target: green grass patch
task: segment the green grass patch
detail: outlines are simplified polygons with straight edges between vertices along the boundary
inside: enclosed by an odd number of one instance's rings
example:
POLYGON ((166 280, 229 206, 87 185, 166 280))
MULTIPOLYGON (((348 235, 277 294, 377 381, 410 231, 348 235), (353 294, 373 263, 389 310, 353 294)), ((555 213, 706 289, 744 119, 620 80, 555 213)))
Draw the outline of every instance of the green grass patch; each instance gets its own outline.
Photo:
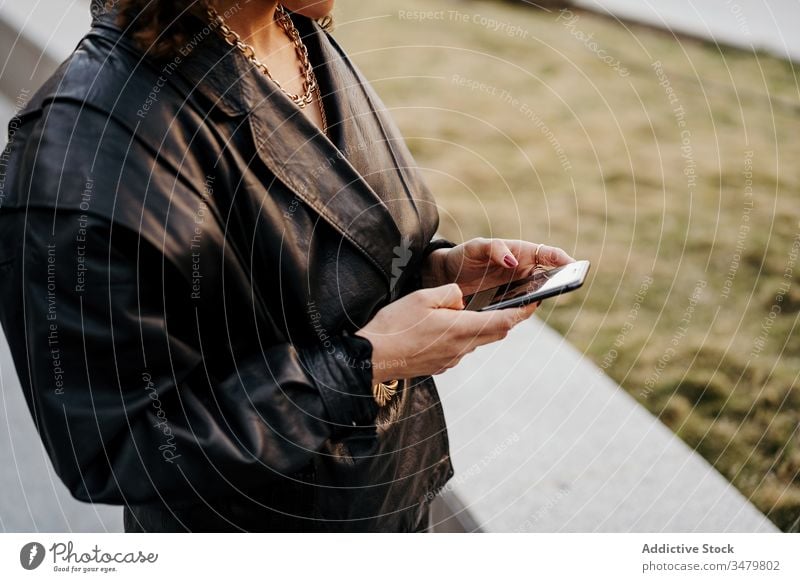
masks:
POLYGON ((460 240, 483 235, 554 243, 595 265, 585 290, 544 304, 541 315, 720 471, 783 530, 797 529, 800 518, 800 407, 799 260, 792 246, 800 235, 800 105, 797 70, 782 60, 685 39, 583 13, 568 27, 563 16, 502 3, 382 1, 342 4, 337 15, 338 36, 394 114, 441 207, 443 235, 460 240), (441 10, 441 18, 421 21, 407 15, 411 11, 441 10), (473 19, 475 13, 506 26, 498 30, 473 19), (591 33, 594 46, 580 40, 591 33))

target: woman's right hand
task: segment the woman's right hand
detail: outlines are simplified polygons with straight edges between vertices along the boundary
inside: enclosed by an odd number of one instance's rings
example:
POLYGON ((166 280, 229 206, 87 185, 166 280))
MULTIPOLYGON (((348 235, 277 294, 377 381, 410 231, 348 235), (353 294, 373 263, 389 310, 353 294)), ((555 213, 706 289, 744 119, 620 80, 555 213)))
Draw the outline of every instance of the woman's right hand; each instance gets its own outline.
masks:
POLYGON ((503 339, 516 324, 532 315, 538 305, 534 304, 523 307, 486 312, 465 311, 462 293, 459 286, 454 283, 437 287, 418 290, 382 308, 369 323, 355 334, 370 340, 373 348, 372 362, 373 382, 383 382, 388 380, 438 374, 456 365, 462 357, 479 346, 503 339))

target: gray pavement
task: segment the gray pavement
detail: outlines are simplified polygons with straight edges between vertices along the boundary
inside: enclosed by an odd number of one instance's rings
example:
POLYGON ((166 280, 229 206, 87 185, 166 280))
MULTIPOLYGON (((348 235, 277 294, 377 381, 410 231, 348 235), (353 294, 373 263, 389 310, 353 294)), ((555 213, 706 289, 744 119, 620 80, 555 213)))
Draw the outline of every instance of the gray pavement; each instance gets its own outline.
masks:
POLYGON ((51 61, 60 62, 75 48, 78 41, 88 29, 91 21, 89 0, 33 0, 29 1, 9 0, 0 0, 0 18, 18 32, 16 40, 27 40, 38 48, 40 55, 46 55, 51 61))
POLYGON ((86 504, 74 500, 54 472, 45 452, 25 403, 23 394, 10 355, 4 334, 0 333, 0 468, 0 532, 87 532, 122 531, 121 509, 117 507, 86 504))
MULTIPOLYGON (((19 532, 122 531, 121 510, 117 507, 84 504, 72 499, 67 490, 54 473, 42 446, 24 400, 8 349, 4 334, 0 334, 0 468, 0 531, 19 532)), ((32 92, 72 50, 89 25, 89 0, 37 0, 33 2, 20 2, 16 0, 0 0, 0 46, 8 57, 0 69, 0 123, 2 127, 1 145, 6 143, 6 125, 15 111, 15 102, 32 92)))
POLYGON ((800 61, 800 37, 795 31, 800 20, 800 2, 795 0, 579 0, 574 0, 575 5, 617 18, 638 22, 672 31, 677 34, 685 34, 749 50, 763 50, 781 58, 800 61))
POLYGON ((516 327, 503 342, 482 347, 437 379, 451 438, 451 448, 456 475, 446 489, 464 505, 474 526, 486 531, 579 532, 738 532, 778 531, 769 521, 705 461, 540 319, 535 318, 516 327))

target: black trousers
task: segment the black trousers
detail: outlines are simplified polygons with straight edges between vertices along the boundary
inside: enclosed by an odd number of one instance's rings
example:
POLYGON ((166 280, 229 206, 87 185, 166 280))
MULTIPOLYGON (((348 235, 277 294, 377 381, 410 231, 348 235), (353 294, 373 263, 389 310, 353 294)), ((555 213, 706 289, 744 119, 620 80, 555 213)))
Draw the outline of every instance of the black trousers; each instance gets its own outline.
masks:
MULTIPOLYGON (((256 508, 241 504, 217 502, 211 504, 172 508, 162 507, 123 507, 123 524, 126 533, 176 532, 204 532, 208 533, 227 532, 312 532, 347 531, 349 527, 338 524, 333 527, 325 522, 288 515, 261 506, 256 508)), ((430 505, 427 505, 417 527, 410 532, 416 533, 433 533, 430 505)), ((362 531, 355 523, 351 531, 362 531)))

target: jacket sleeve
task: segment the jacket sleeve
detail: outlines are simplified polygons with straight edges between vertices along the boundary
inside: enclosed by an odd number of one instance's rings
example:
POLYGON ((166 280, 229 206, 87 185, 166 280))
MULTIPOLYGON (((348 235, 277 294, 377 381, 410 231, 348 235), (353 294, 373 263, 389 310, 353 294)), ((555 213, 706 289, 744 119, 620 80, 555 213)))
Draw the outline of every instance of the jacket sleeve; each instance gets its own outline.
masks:
POLYGON ((457 244, 442 238, 438 238, 430 241, 424 246, 417 263, 417 268, 413 270, 413 275, 410 279, 410 284, 408 288, 404 290, 403 294, 409 293, 425 287, 422 274, 424 266, 430 254, 439 249, 452 248, 457 244))
POLYGON ((455 247, 456 243, 450 241, 442 238, 431 240, 425 247, 423 251, 422 256, 423 261, 433 252, 440 249, 451 248, 455 247))
POLYGON ((59 212, 30 211, 25 219, 25 249, 18 278, 18 319, 7 315, 4 322, 28 401, 55 469, 76 498, 94 502, 138 504, 159 500, 171 501, 261 487, 277 477, 302 469, 326 441, 357 431, 373 435, 377 407, 371 395, 370 342, 357 336, 338 336, 325 348, 298 348, 288 343, 266 344, 234 359, 227 372, 207 369, 202 346, 181 336, 176 321, 184 321, 183 329, 203 323, 191 305, 177 311, 162 300, 172 282, 162 256, 134 233, 101 219, 59 212), (144 273, 162 272, 156 281, 144 273))

